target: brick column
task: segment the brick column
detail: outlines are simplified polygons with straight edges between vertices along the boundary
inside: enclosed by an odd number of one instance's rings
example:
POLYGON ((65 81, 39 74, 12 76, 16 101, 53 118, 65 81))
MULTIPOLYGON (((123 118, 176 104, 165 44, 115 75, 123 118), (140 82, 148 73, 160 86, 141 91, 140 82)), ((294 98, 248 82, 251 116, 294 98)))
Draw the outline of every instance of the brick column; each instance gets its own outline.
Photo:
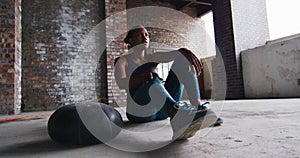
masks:
POLYGON ((1 21, 0 30, 1 28, 0 34, 1 38, 0 45, 1 43, 0 52, 0 110, 0 114, 16 114, 20 113, 21 105, 21 85, 20 87, 21 79, 21 0, 1 0, 0 5, 0 17, 1 21))
MULTIPOLYGON (((235 49, 234 37, 232 20, 231 7, 230 0, 225 0, 221 1, 214 1, 213 4, 214 26, 215 30, 215 34, 216 44, 221 54, 217 53, 217 55, 222 55, 224 62, 227 80, 227 83, 226 98, 241 98, 244 96, 243 91, 243 83, 241 78, 242 76, 238 73, 236 56, 235 49)), ((221 73, 223 72, 219 72, 217 73, 221 73)))
POLYGON ((114 16, 114 14, 118 14, 118 13, 126 10, 126 0, 120 0, 116 1, 106 1, 105 4, 105 11, 106 17, 110 19, 106 21, 106 26, 107 54, 107 83, 108 101, 109 105, 114 106, 118 105, 119 106, 125 106, 126 104, 126 93, 124 90, 120 90, 115 82, 114 75, 114 60, 116 56, 119 56, 126 51, 126 47, 123 41, 127 27, 127 22, 126 15, 124 16, 119 16, 121 15, 114 16), (125 33, 119 36, 120 37, 115 37, 115 32, 123 32, 125 33))
POLYGON ((219 48, 220 54, 216 55, 222 55, 224 62, 226 75, 227 79, 227 83, 226 98, 229 99, 244 98, 244 91, 243 78, 241 66, 240 61, 240 52, 247 49, 256 47, 264 44, 269 38, 266 10, 266 4, 264 0, 251 0, 247 1, 233 0, 223 0, 221 1, 213 1, 213 10, 215 33, 216 44, 219 48))

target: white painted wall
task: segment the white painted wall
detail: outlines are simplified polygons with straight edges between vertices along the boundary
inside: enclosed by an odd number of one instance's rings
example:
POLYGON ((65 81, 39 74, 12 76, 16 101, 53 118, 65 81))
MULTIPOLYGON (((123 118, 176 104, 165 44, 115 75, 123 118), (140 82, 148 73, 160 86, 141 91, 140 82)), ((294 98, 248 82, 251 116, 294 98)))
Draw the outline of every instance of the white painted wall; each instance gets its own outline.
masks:
POLYGON ((300 97, 300 42, 300 34, 295 35, 268 42, 266 45, 252 49, 246 50, 241 52, 242 56, 242 64, 244 83, 245 90, 245 94, 246 98, 265 98, 288 97, 300 97))

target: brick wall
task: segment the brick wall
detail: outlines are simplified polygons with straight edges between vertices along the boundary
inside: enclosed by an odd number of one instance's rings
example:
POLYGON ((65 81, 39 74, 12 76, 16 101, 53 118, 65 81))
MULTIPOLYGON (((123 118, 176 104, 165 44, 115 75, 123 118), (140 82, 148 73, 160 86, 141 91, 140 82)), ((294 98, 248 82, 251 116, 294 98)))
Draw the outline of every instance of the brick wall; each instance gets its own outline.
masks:
MULTIPOLYGON (((217 53, 217 58, 222 58, 225 66, 225 73, 222 69, 222 64, 218 63, 214 66, 216 70, 213 72, 216 72, 215 76, 219 76, 214 78, 218 78, 226 75, 227 82, 226 97, 227 99, 242 98, 244 97, 244 93, 242 77, 241 73, 238 70, 236 51, 234 40, 233 24, 232 20, 231 5, 230 0, 224 0, 222 1, 215 1, 213 4, 214 26, 215 30, 215 36, 216 44, 220 52, 221 53, 217 53)), ((215 82, 218 87, 222 86, 222 81, 215 80, 215 82)), ((221 93, 223 92, 218 92, 221 93)))
POLYGON ((149 29, 150 36, 151 40, 150 47, 168 47, 173 48, 186 47, 202 55, 206 50, 206 43, 205 37, 204 22, 200 18, 196 18, 196 10, 186 7, 179 11, 174 9, 177 7, 167 2, 163 3, 158 1, 157 2, 153 2, 145 0, 133 1, 135 0, 127 0, 127 9, 132 9, 132 11, 128 13, 128 23, 129 27, 137 24, 141 24, 145 26, 149 26, 154 28, 149 29), (146 7, 145 13, 139 9, 134 10, 134 7, 146 7), (155 7, 151 9, 150 7, 155 7))
POLYGON ((120 90, 117 85, 114 78, 114 61, 115 57, 119 56, 123 53, 126 52, 126 47, 123 41, 124 38, 126 33, 127 27, 126 1, 127 0, 107 0, 105 4, 106 24, 107 56, 107 79, 108 99, 108 103, 112 106, 122 106, 126 105, 126 93, 124 90, 120 90))
POLYGON ((66 1, 52 0, 41 0, 37 1, 33 0, 29 0, 22 4, 23 12, 23 18, 22 22, 23 28, 23 38, 22 49, 23 53, 22 68, 22 100, 25 107, 25 111, 53 109, 59 106, 72 104, 74 101, 87 100, 96 100, 97 96, 94 95, 95 91, 95 86, 86 80, 80 80, 90 71, 90 75, 95 75, 95 69, 86 70, 84 66, 80 67, 81 63, 92 63, 96 52, 85 52, 79 49, 85 39, 91 30, 102 20, 100 15, 101 13, 98 0, 94 0, 83 2, 79 0, 66 1), (75 59, 79 63, 74 64, 75 59), (77 72, 73 72, 75 66, 77 72))
POLYGON ((21 89, 20 85, 21 79, 21 51, 20 47, 21 43, 21 0, 14 0, 16 1, 8 0, 2 0, 0 3, 0 20, 1 18, 0 33, 1 38, 0 45, 0 105, 0 114, 16 114, 20 112, 21 106, 21 89))
MULTIPOLYGON (((23 24, 23 60, 22 97, 23 105, 27 111, 52 109, 62 105, 68 105, 74 102, 85 100, 107 102, 111 105, 126 105, 126 92, 118 89, 114 79, 114 69, 113 62, 115 57, 127 51, 123 39, 129 26, 127 26, 129 17, 126 12, 121 12, 129 8, 133 1, 119 0, 106 1, 100 5, 98 1, 92 1, 88 3, 82 3, 78 1, 65 2, 44 0, 39 2, 33 1, 29 1, 22 5, 24 13, 23 24), (106 27, 106 37, 99 40, 106 43, 106 51, 99 60, 99 64, 95 72, 93 64, 86 63, 94 63, 94 57, 98 58, 99 52, 95 53, 92 51, 82 51, 79 48, 91 29, 106 17, 105 23, 106 27), (107 69, 103 66, 107 64, 107 69), (103 14, 105 7, 105 16, 103 14)), ((203 22, 199 18, 196 22, 178 21, 179 26, 170 30, 166 29, 150 28, 149 30, 153 39, 152 47, 169 47, 173 48, 184 47, 192 48, 194 44, 190 45, 189 39, 202 36, 193 35, 192 30, 200 28, 199 23, 203 22)), ((189 14, 193 16, 194 12, 188 10, 189 14)), ((173 19, 159 19, 160 21, 171 20, 173 19)), ((144 4, 146 1, 139 1, 144 4)), ((164 5, 170 5, 164 2, 164 5)))
MULTIPOLYGON (((21 3, 14 3, 4 0, 1 4, 1 11, 7 13, 1 16, 1 61, 1 81, 2 87, 0 97, 7 99, 1 102, 1 111, 13 111, 19 108, 20 89, 22 89, 22 104, 26 111, 52 109, 62 105, 68 105, 78 101, 85 100, 107 102, 112 105, 121 101, 121 105, 125 105, 126 95, 124 91, 118 89, 114 81, 114 69, 113 62, 116 57, 127 51, 123 41, 127 29, 136 24, 142 24, 149 27, 152 48, 172 48, 187 47, 200 54, 206 51, 205 33, 202 27, 204 22, 195 17, 196 11, 189 8, 181 10, 181 15, 169 17, 161 13, 150 12, 156 16, 145 15, 141 20, 140 15, 129 11, 137 7, 148 6, 162 6, 171 9, 176 8, 169 3, 155 2, 144 0, 108 0, 101 2, 95 0, 84 3, 78 0, 66 1, 29 0, 22 4, 22 24, 23 28, 22 47, 22 87, 20 85, 20 61, 21 29, 18 18, 14 19, 14 14, 20 12, 20 7, 15 7, 21 3), (98 37, 99 34, 90 34, 91 30, 106 17, 105 26, 106 37, 98 37), (90 39, 90 46, 95 48, 82 49, 83 41, 91 36, 95 36, 90 39), (100 57, 101 53, 97 48, 99 44, 106 43, 106 53, 100 57), (95 68, 95 59, 99 60, 95 68), (11 24, 17 27, 12 29, 11 24)), ((243 97, 242 80, 239 67, 239 58, 236 52, 236 45, 233 31, 232 10, 230 0, 214 2, 213 8, 216 33, 216 41, 223 56, 228 80, 227 98, 243 97)), ((171 10, 175 12, 179 14, 179 11, 171 10)))
MULTIPOLYGON (((221 53, 216 55, 222 55, 224 63, 227 80, 226 98, 231 99, 244 98, 244 91, 243 78, 241 64, 240 52, 247 49, 257 47, 264 44, 269 38, 268 25, 267 21, 266 6, 266 1, 256 0, 243 1, 237 0, 226 0, 222 1, 214 1, 213 7, 215 34, 216 43, 221 53)), ((215 72, 222 73, 218 75, 220 76, 224 75, 220 69, 215 72)), ((216 69, 219 66, 215 66, 216 69)))
POLYGON ((269 32, 267 16, 266 9, 266 0, 251 0, 245 1, 235 0, 231 0, 232 15, 233 21, 233 27, 235 36, 235 45, 236 51, 235 49, 236 55, 238 68, 238 72, 242 77, 241 55, 241 51, 246 50, 250 48, 253 48, 264 45, 269 38, 269 32))

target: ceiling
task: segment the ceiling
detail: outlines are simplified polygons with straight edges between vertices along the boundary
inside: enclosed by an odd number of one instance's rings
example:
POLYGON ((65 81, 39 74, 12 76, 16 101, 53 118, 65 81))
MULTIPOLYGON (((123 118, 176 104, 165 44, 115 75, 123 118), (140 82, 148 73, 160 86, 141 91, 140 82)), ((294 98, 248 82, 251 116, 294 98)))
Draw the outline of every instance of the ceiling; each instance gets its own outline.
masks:
POLYGON ((176 9, 179 10, 183 9, 185 7, 195 8, 197 11, 197 17, 199 17, 205 14, 211 10, 212 10, 212 0, 151 0, 154 1, 167 2, 172 4, 176 6, 176 9))

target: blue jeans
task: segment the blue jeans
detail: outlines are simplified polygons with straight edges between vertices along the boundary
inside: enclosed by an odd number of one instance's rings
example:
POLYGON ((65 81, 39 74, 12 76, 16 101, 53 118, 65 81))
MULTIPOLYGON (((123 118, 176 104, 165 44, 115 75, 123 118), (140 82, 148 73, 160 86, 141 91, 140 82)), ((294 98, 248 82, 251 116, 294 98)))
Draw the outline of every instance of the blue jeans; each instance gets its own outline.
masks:
POLYGON ((186 88, 187 93, 189 98, 191 102, 196 99, 200 99, 200 92, 197 77, 194 73, 190 70, 188 62, 183 58, 177 58, 174 62, 169 73, 167 78, 164 84, 159 78, 155 77, 145 84, 139 87, 132 95, 127 97, 132 97, 128 103, 127 108, 126 114, 129 121, 134 122, 141 123, 148 122, 156 120, 160 120, 168 118, 170 109, 177 103, 181 100, 184 88, 186 88), (144 115, 141 116, 134 114, 139 111, 140 106, 149 107, 146 109, 140 109, 140 111, 149 111, 144 115), (163 104, 160 100, 164 100, 163 104))

